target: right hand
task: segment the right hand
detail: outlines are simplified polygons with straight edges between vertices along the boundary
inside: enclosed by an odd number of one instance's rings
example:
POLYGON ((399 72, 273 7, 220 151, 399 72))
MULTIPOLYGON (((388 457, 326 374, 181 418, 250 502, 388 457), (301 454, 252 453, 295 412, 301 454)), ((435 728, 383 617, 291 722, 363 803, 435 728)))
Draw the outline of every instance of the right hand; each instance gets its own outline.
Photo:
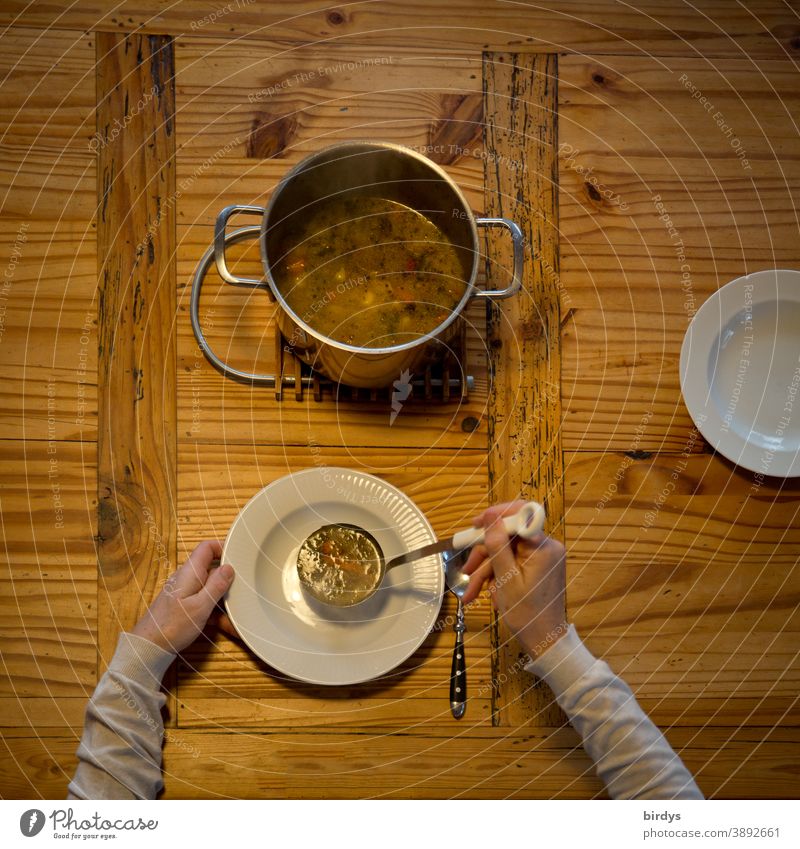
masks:
POLYGON ((484 583, 488 583, 492 601, 501 618, 533 659, 539 656, 568 631, 565 604, 566 572, 566 550, 561 543, 541 533, 529 541, 519 538, 510 539, 502 523, 502 517, 515 514, 525 502, 517 501, 490 507, 474 520, 474 526, 485 528, 485 542, 473 548, 463 570, 472 577, 463 601, 468 604, 477 597, 484 583))

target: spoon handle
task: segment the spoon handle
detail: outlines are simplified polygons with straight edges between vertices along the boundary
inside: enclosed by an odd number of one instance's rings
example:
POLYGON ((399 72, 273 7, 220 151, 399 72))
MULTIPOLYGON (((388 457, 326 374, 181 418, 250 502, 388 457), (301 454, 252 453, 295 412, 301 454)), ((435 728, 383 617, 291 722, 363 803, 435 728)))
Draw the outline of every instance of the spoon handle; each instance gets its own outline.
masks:
POLYGON ((450 690, 450 704, 453 717, 459 719, 464 715, 466 708, 466 689, 467 683, 465 653, 463 636, 465 629, 463 606, 460 598, 458 598, 458 607, 457 618, 454 628, 456 636, 451 669, 450 690))
MULTIPOLYGON (((525 539, 531 539, 541 532, 545 521, 545 512, 543 507, 536 502, 532 501, 527 503, 515 514, 504 518, 503 523, 509 536, 518 536, 525 539)), ((459 549, 471 547, 484 541, 484 528, 469 528, 456 533, 453 537, 453 547, 459 549)))

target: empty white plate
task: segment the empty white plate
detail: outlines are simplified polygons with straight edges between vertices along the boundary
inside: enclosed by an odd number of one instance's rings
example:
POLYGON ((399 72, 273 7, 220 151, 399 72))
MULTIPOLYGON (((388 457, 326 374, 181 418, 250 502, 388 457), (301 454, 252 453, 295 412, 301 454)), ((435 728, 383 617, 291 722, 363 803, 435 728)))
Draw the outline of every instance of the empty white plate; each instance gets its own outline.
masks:
POLYGON ((712 295, 697 312, 687 331, 681 350, 680 369, 681 388, 689 413, 703 436, 714 448, 730 460, 746 469, 766 475, 788 477, 800 475, 800 270, 764 270, 735 279, 712 295))
POLYGON ((302 591, 296 567, 297 551, 306 538, 324 524, 349 523, 365 528, 375 537, 387 558, 435 541, 433 530, 422 512, 404 493, 375 476, 342 468, 322 467, 298 472, 275 481, 255 495, 242 510, 228 533, 221 558, 235 567, 235 578, 225 600, 226 609, 239 634, 255 653, 276 670, 299 680, 322 685, 346 685, 365 681, 389 672, 411 655, 423 641, 436 621, 444 588, 442 556, 434 556, 390 570, 378 592, 368 600, 351 608, 336 608, 319 603, 302 591))

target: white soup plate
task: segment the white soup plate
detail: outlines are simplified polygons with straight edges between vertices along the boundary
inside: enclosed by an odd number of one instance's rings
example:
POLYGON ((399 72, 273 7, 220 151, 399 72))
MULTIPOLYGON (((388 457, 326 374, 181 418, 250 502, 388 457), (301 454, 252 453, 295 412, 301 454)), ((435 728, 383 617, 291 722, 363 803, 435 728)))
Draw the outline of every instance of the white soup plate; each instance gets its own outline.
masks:
POLYGON ((302 589, 296 567, 297 553, 305 538, 325 524, 348 523, 364 528, 376 538, 386 559, 436 540, 427 518, 406 494, 375 476, 342 468, 321 467, 290 474, 261 489, 244 507, 230 529, 223 550, 222 561, 233 565, 236 575, 224 603, 234 626, 252 651, 273 668, 297 680, 324 685, 350 685, 385 675, 409 657, 422 643, 436 622, 444 588, 444 571, 440 554, 389 570, 375 595, 354 607, 336 608, 314 600, 302 589))
POLYGON ((800 475, 800 270, 764 270, 735 279, 720 289, 703 304, 689 326, 681 349, 680 370, 681 388, 689 413, 703 436, 715 450, 743 468, 769 476, 791 477, 800 475))

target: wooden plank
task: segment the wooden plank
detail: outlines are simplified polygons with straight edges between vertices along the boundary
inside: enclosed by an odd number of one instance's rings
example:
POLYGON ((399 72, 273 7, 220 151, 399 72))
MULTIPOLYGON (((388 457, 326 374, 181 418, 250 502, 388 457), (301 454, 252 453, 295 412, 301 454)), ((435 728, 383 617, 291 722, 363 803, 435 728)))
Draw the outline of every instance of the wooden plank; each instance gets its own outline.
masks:
POLYGON ((797 156, 795 116, 800 105, 794 62, 760 62, 754 71, 750 60, 725 60, 714 67, 702 59, 663 59, 648 57, 566 58, 560 67, 560 167, 562 240, 576 250, 590 244, 657 246, 692 253, 696 246, 736 254, 755 248, 767 250, 793 244, 798 224, 795 199, 800 182, 800 160, 797 156))
POLYGON ((201 539, 209 537, 224 538, 239 511, 256 492, 273 481, 292 472, 317 466, 341 466, 374 474, 403 490, 429 518, 437 534, 451 534, 468 524, 485 502, 487 491, 484 469, 485 452, 479 451, 454 452, 433 450, 418 454, 401 447, 389 449, 379 446, 360 446, 355 457, 351 447, 328 447, 322 459, 314 446, 286 446, 278 454, 271 445, 253 447, 236 443, 223 446, 179 444, 178 522, 180 527, 179 554, 181 558, 201 539))
MULTIPOLYGON (((178 724, 183 725, 213 722, 216 715, 225 716, 228 724, 280 725, 288 710, 304 716, 304 724, 332 724, 344 722, 340 705, 343 699, 363 706, 347 720, 352 723, 405 725, 424 721, 449 725, 449 681, 453 642, 454 602, 448 595, 434 630, 408 661, 380 679, 351 687, 323 688, 291 681, 254 657, 245 647, 217 633, 189 648, 178 668, 178 724)), ((180 444, 179 449, 178 508, 180 557, 203 538, 224 538, 239 510, 259 489, 283 475, 320 464, 360 468, 378 475, 407 493, 427 516, 440 536, 467 525, 486 500, 485 452, 429 450, 421 455, 404 448, 360 447, 356 457, 350 448, 328 447, 321 456, 319 446, 285 446, 277 454, 273 446, 256 447, 232 444, 222 447, 180 444)), ((484 596, 467 611, 466 647, 470 685, 469 723, 485 721, 491 694, 490 603, 484 596)))
POLYGON ((93 215, 94 152, 87 146, 94 128, 94 49, 91 37, 73 32, 20 30, 4 33, 1 54, 0 139, 3 155, 0 170, 0 367, 0 506, 3 546, 0 555, 0 631, 3 635, 3 660, 0 675, 0 714, 3 726, 26 726, 29 733, 81 724, 86 700, 96 681, 96 621, 97 595, 94 538, 95 450, 67 440, 95 439, 96 316, 92 301, 96 279, 93 215))
POLYGON ((750 175, 726 176, 714 174, 705 181, 695 178, 685 170, 676 172, 670 167, 664 167, 660 173, 649 175, 640 170, 634 175, 623 174, 612 159, 601 165, 584 164, 582 168, 591 169, 597 187, 581 179, 580 186, 571 185, 565 189, 562 220, 562 240, 577 250, 586 245, 609 241, 616 245, 639 245, 675 247, 681 242, 690 250, 699 247, 710 247, 716 252, 737 252, 746 246, 767 250, 773 245, 788 245, 797 228, 796 211, 791 201, 798 185, 797 176, 764 177, 755 182, 750 175), (603 192, 610 192, 613 201, 605 203, 603 192), (671 224, 666 227, 661 215, 667 216, 671 224), (621 203, 626 203, 625 213, 620 215, 621 203))
POLYGON ((766 249, 748 248, 732 253, 696 247, 692 250, 687 271, 670 247, 598 244, 562 249, 560 274, 562 329, 563 442, 566 451, 683 451, 687 445, 694 454, 706 450, 704 440, 689 440, 694 426, 682 400, 679 378, 680 350, 690 319, 713 292, 736 277, 768 267, 794 267, 800 262, 798 248, 790 245, 766 249))
POLYGON ((96 283, 96 254, 94 234, 89 223, 12 220, 0 218, 0 242, 4 249, 0 262, 6 270, 0 285, 0 439, 94 440, 96 436, 97 319, 94 298, 96 283))
POLYGON ((165 766, 175 775, 170 792, 177 797, 214 794, 225 796, 313 798, 491 798, 559 793, 566 786, 571 788, 569 795, 602 795, 602 786, 592 774, 587 756, 574 748, 577 744, 574 734, 563 735, 560 747, 541 747, 541 741, 476 736, 477 728, 451 738, 388 733, 370 729, 365 734, 347 735, 288 736, 282 739, 237 738, 236 744, 225 756, 210 736, 201 740, 184 732, 179 739, 197 747, 213 763, 219 779, 215 789, 206 781, 193 788, 198 770, 183 768, 186 761, 176 746, 165 752, 165 766), (249 750, 250 774, 243 780, 244 750, 249 750), (537 774, 538 780, 535 787, 521 788, 537 774))
POLYGON ((94 204, 95 156, 89 145, 94 128, 94 48, 91 36, 68 31, 17 29, 3 34, 0 69, 3 81, 0 99, 0 258, 0 372, 0 438, 55 439, 94 439, 96 346, 93 295, 95 285, 94 204))
POLYGON ((95 503, 91 494, 95 479, 94 451, 80 443, 0 440, 0 631, 3 635, 2 664, 0 668, 0 696, 27 701, 32 698, 86 697, 96 681, 96 571, 94 547, 95 503))
MULTIPOLYGON (((454 398, 448 403, 426 402, 420 398, 410 398, 393 421, 389 392, 380 401, 351 400, 328 389, 320 403, 308 391, 299 403, 290 391, 278 403, 272 390, 239 384, 221 376, 205 359, 194 337, 188 315, 191 279, 197 262, 213 237, 209 227, 179 228, 178 278, 179 284, 177 333, 178 355, 177 403, 180 441, 199 443, 232 443, 320 446, 334 445, 411 446, 423 451, 429 448, 468 449, 486 447, 486 405, 487 379, 485 345, 482 336, 486 318, 482 304, 475 302, 467 307, 468 373, 475 377, 475 387, 467 399, 454 398)), ((200 303, 201 320, 217 353, 238 368, 272 373, 275 366, 274 307, 263 291, 249 292, 224 284, 213 270, 208 276, 200 303)), ((233 255, 238 274, 259 274, 258 246, 254 244, 233 255)))
POLYGON ((487 689, 483 697, 469 697, 469 711, 458 724, 451 714, 449 700, 449 687, 442 686, 437 694, 438 698, 415 698, 405 695, 395 698, 338 699, 333 703, 325 697, 270 699, 219 698, 182 700, 179 704, 180 727, 185 728, 211 727, 216 728, 304 728, 308 727, 345 728, 400 727, 404 729, 440 728, 445 726, 462 731, 484 722, 491 723, 491 699, 487 689))
POLYGON ((402 121, 411 137, 434 144, 429 153, 444 165, 462 158, 454 143, 465 147, 480 146, 481 78, 481 52, 463 53, 456 45, 435 55, 418 44, 396 44, 384 51, 348 42, 285 43, 265 40, 247 41, 204 35, 177 39, 176 81, 183 126, 178 129, 182 152, 199 160, 223 147, 232 136, 253 137, 240 139, 234 154, 250 158, 284 158, 296 144, 307 145, 314 136, 342 135, 342 127, 363 123, 363 137, 380 141, 385 127, 402 121), (434 134, 422 116, 436 117, 441 123, 434 134), (263 118, 270 117, 278 122, 270 133, 263 118), (204 99, 214 108, 201 112, 204 99), (384 98, 382 106, 375 103, 375 94, 384 98))
POLYGON ((562 186, 574 186, 580 154, 592 155, 596 160, 614 158, 631 173, 677 172, 706 179, 713 171, 721 176, 748 174, 757 177, 782 173, 775 166, 778 159, 796 175, 799 161, 792 144, 797 135, 791 119, 800 104, 794 63, 788 58, 754 61, 750 57, 728 58, 710 65, 703 57, 669 58, 641 56, 567 56, 560 66, 561 149, 562 186))
POLYGON ((763 483, 714 455, 582 453, 567 455, 568 612, 592 651, 606 660, 629 683, 657 723, 697 724, 700 719, 717 724, 800 724, 798 638, 800 634, 800 585, 795 568, 800 548, 800 485, 792 481, 765 479, 763 483))
MULTIPOLYGON (((559 96, 560 134, 559 171, 562 231, 562 266, 564 442, 568 450, 665 450, 682 452, 694 429, 680 395, 678 365, 683 335, 695 311, 721 285, 742 274, 768 267, 794 267, 800 260, 796 239, 797 219, 794 200, 800 180, 800 162, 794 152, 796 91, 794 66, 789 62, 761 62, 753 74, 749 61, 729 59, 712 68, 702 59, 658 59, 650 57, 567 57, 560 63, 559 96), (665 207, 660 211, 653 199, 658 194, 665 207), (717 112, 731 129, 718 126, 717 112), (747 168, 736 150, 747 153, 747 168)), ((691 451, 704 450, 702 439, 693 441, 691 451)))
POLYGON ((147 32, 193 35, 211 33, 224 35, 232 40, 270 38, 297 41, 355 41, 379 45, 418 45, 430 50, 453 49, 456 42, 464 52, 509 48, 548 52, 561 51, 659 54, 663 55, 754 56, 796 54, 800 30, 790 7, 776 0, 754 0, 745 6, 707 0, 671 6, 651 0, 622 5, 611 0, 550 0, 532 5, 465 0, 456 7, 443 3, 393 2, 357 7, 325 8, 309 0, 298 0, 213 7, 198 0, 165 6, 157 0, 117 3, 111 10, 105 3, 85 1, 64 8, 44 1, 6 0, 0 13, 0 24, 7 25, 23 20, 29 26, 115 31, 140 28, 147 32))
POLYGON ((2 202, 2 216, 17 220, 21 219, 52 223, 54 210, 58 210, 60 220, 84 223, 91 219, 95 211, 95 171, 93 159, 87 159, 83 153, 63 152, 54 157, 50 151, 42 152, 37 150, 19 151, 12 148, 4 154, 0 163, 0 198, 2 202))
MULTIPOLYGON (((701 695, 670 697, 641 695, 636 697, 646 714, 663 727, 668 725, 700 728, 699 736, 703 736, 711 728, 729 729, 770 724, 776 727, 784 727, 795 732, 800 722, 800 704, 796 696, 775 695, 771 693, 745 697, 735 693, 735 685, 724 695, 715 695, 708 697, 701 695)), ((677 686, 673 692, 684 690, 683 686, 677 686)), ((713 658, 709 656, 708 661, 713 663, 713 658)))
POLYGON ((14 29, 3 33, 0 66, 3 82, 0 111, 0 217, 15 223, 36 221, 53 228, 65 222, 77 222, 88 232, 95 210, 95 156, 90 144, 94 130, 94 39, 88 34, 55 29, 46 33, 31 29, 14 29))
POLYGON ((285 173, 306 155, 337 142, 358 138, 399 143, 427 153, 445 167, 466 192, 470 203, 482 204, 480 57, 433 56, 417 47, 376 53, 375 49, 344 44, 286 44, 232 41, 226 38, 183 38, 177 45, 178 151, 179 223, 212 223, 219 209, 231 202, 263 204, 285 173))
MULTIPOLYGON (((487 340, 492 382, 489 400, 489 499, 492 504, 517 498, 534 499, 546 505, 548 534, 563 539, 563 463, 561 447, 560 356, 560 307, 558 285, 558 209, 556 156, 557 63, 555 55, 485 54, 484 66, 486 163, 486 215, 511 218, 522 226, 526 242, 523 288, 517 296, 490 306, 487 340)), ((497 690, 497 723, 514 726, 530 723, 553 725, 561 720, 550 692, 519 671, 522 651, 514 638, 498 620, 496 675, 502 684, 497 690)), ((511 253, 508 241, 492 240, 500 268, 507 274, 511 253)), ((498 281, 499 273, 487 274, 498 281)))
POLYGON ((20 734, 22 729, 26 728, 28 734, 37 734, 49 728, 58 728, 63 735, 65 727, 72 727, 79 732, 82 728, 88 699, 91 694, 90 689, 85 696, 75 697, 45 697, 23 698, 19 696, 13 697, 0 697, 0 725, 4 737, 10 727, 16 730, 12 733, 20 734))
POLYGON ((175 345, 172 330, 175 308, 174 131, 173 51, 171 38, 99 34, 97 39, 98 129, 103 138, 98 161, 100 208, 98 227, 100 356, 98 377, 99 615, 98 651, 103 662, 109 661, 120 631, 131 626, 175 565, 175 523, 173 502, 176 476, 175 345), (147 102, 140 99, 145 91, 155 92, 147 102))
MULTIPOLYGON (((209 635, 183 654, 179 667, 179 692, 181 705, 191 705, 192 700, 247 700, 278 701, 317 699, 334 707, 341 699, 366 700, 381 698, 448 701, 450 668, 454 638, 452 628, 456 606, 447 597, 432 632, 417 652, 395 670, 373 681, 347 687, 325 688, 293 681, 257 659, 241 642, 231 640, 220 633, 209 635)), ((467 633, 465 637, 471 694, 479 700, 491 695, 491 646, 488 598, 479 605, 473 605, 467 615, 467 633)), ((404 720, 402 706, 398 705, 390 724, 404 720)))
MULTIPOLYGON (((45 31, 15 25, 0 36, 3 48, 0 52, 0 73, 3 81, 0 102, 0 141, 4 146, 4 155, 14 149, 21 152, 35 150, 57 155, 66 151, 81 155, 86 162, 94 159, 94 152, 90 143, 95 133, 94 38, 91 33, 77 33, 66 29, 52 28, 45 31)), ((49 198, 41 198, 52 214, 56 209, 49 198)))
MULTIPOLYGON (((171 731, 164 750, 165 798, 345 798, 384 797, 407 798, 598 798, 605 794, 572 730, 545 729, 547 737, 508 733, 508 729, 470 729, 470 734, 447 739, 427 734, 383 733, 377 728, 360 735, 337 732, 256 734, 251 731, 235 735, 205 731, 171 731)), ((689 768, 696 773, 701 789, 710 798, 796 798, 799 790, 795 766, 800 748, 794 737, 781 736, 780 729, 706 729, 700 737, 695 729, 672 729, 667 736, 689 768)), ((33 738, 26 736, 5 739, 0 765, 0 794, 5 798, 62 798, 75 768, 75 736, 33 738)))

